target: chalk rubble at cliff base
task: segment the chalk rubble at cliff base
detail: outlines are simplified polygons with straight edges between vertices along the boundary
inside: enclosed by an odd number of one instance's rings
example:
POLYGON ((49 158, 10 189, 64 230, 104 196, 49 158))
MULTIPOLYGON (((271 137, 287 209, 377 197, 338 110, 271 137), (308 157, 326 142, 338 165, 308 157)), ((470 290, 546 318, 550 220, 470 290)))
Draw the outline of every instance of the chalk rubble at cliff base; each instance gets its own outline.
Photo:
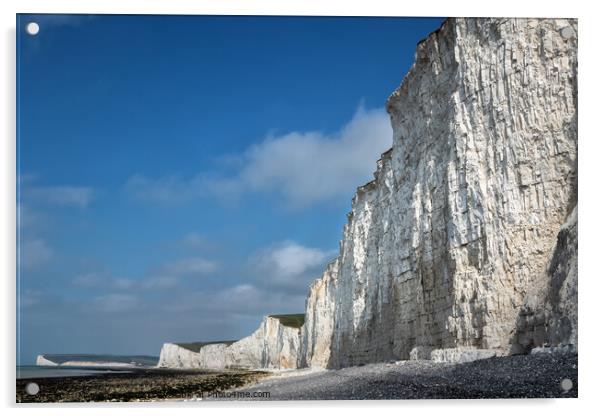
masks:
POLYGON ((343 234, 339 255, 310 287, 302 328, 289 328, 266 316, 256 333, 230 345, 215 344, 187 352, 173 344, 164 344, 160 365, 177 367, 336 368, 393 360, 426 359, 437 361, 465 361, 550 348, 577 349, 577 20, 565 19, 453 18, 417 45, 414 65, 386 103, 393 129, 393 147, 379 159, 373 181, 357 189, 343 234))

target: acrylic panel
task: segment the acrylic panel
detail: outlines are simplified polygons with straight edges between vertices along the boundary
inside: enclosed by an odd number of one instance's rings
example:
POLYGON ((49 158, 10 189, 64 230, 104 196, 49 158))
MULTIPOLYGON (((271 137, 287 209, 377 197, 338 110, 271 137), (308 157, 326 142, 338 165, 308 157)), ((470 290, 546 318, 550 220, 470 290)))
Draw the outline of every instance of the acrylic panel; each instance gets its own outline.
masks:
POLYGON ((18 14, 17 19, 17 402, 159 401, 540 398, 577 397, 577 39, 577 19, 505 18, 18 14))

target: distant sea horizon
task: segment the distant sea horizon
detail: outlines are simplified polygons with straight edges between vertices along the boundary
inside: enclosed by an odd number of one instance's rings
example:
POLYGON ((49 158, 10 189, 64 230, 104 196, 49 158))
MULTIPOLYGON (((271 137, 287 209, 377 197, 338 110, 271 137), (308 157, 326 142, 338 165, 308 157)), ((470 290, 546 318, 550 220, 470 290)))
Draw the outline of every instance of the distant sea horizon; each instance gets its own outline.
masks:
POLYGON ((73 377, 112 373, 127 373, 142 368, 150 368, 155 367, 160 357, 152 356, 130 355, 72 354, 41 354, 48 360, 56 363, 58 365, 47 365, 25 364, 16 366, 16 379, 63 377, 73 377), (90 365, 61 365, 67 362, 75 362, 90 363, 90 365), (131 364, 131 367, 123 366, 123 364, 131 364))

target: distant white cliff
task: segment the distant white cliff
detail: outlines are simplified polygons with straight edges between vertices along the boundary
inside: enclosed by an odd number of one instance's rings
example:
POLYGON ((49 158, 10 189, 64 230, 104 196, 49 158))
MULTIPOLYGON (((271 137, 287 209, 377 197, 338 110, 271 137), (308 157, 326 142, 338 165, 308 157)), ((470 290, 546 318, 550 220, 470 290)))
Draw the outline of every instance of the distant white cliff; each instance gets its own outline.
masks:
POLYGON ((59 364, 55 362, 49 360, 44 357, 44 355, 38 355, 36 359, 36 365, 41 366, 58 366, 59 364))
POLYGON ((300 329, 286 327, 267 317, 254 334, 230 345, 216 344, 201 348, 192 358, 167 343, 161 354, 163 366, 176 366, 276 368, 309 367, 337 368, 373 362, 406 359, 432 359, 438 361, 463 361, 529 351, 540 346, 577 349, 577 20, 564 19, 452 18, 417 45, 415 63, 386 103, 393 129, 393 146, 378 162, 374 180, 358 189, 344 229, 338 257, 327 267, 322 277, 312 284, 306 303, 305 322, 300 329))
POLYGON ((74 360, 62 361, 58 362, 50 360, 43 355, 38 355, 36 359, 36 365, 41 366, 56 366, 79 367, 120 367, 129 368, 138 367, 140 364, 132 363, 127 363, 115 361, 94 361, 74 360))
POLYGON ((288 326, 283 324, 289 316, 285 315, 280 317, 266 316, 259 327, 254 333, 247 337, 235 342, 222 343, 218 342, 199 345, 196 349, 193 344, 184 346, 172 343, 167 343, 162 346, 158 367, 186 368, 201 368, 214 369, 239 368, 256 369, 260 368, 273 369, 289 369, 297 367, 297 356, 299 349, 299 328, 295 326, 288 326))

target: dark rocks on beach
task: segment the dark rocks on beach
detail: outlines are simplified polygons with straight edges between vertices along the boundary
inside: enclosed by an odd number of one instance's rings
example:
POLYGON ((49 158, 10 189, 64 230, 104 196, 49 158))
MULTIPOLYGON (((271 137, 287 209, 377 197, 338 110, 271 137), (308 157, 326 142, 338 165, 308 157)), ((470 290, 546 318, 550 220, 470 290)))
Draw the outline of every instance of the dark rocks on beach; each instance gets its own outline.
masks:
POLYGON ((130 373, 118 373, 73 377, 64 377, 25 379, 19 379, 16 383, 16 401, 20 403, 65 402, 95 402, 114 401, 118 402, 137 401, 152 401, 170 399, 182 399, 203 397, 213 392, 226 390, 240 386, 256 381, 269 373, 256 371, 237 371, 211 372, 195 370, 138 369, 130 373), (34 382, 40 387, 36 395, 28 394, 27 385, 34 382))
POLYGON ((407 399, 465 399, 498 398, 569 398, 578 396, 578 356, 574 353, 555 353, 492 358, 458 364, 419 360, 369 364, 336 370, 303 373, 297 372, 294 377, 285 374, 267 379, 268 372, 243 371, 208 372, 200 370, 145 369, 129 373, 118 373, 89 376, 28 379, 17 380, 17 402, 60 402, 145 401, 199 399, 294 400, 407 399), (26 387, 32 382, 38 383, 39 391, 34 395, 27 394, 26 387), (214 392, 237 392, 217 397, 214 392))

